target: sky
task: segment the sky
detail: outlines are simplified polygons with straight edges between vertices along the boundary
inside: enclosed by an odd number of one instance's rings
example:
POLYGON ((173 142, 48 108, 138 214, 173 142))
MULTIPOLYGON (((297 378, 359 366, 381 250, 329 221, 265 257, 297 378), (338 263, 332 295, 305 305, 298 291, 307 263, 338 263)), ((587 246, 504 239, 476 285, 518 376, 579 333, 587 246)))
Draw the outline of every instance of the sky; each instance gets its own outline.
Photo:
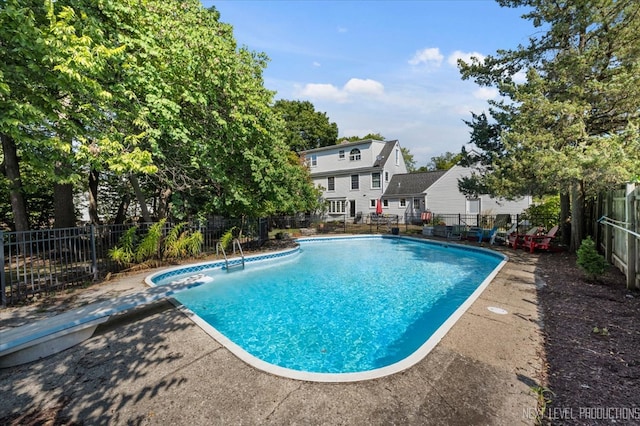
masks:
POLYGON ((417 167, 427 165, 432 157, 448 152, 460 152, 462 145, 469 146, 469 128, 463 121, 471 119, 471 112, 480 113, 487 110, 487 100, 498 97, 495 89, 479 87, 474 81, 462 81, 456 60, 495 54, 497 50, 515 48, 537 34, 537 29, 528 21, 521 18, 525 10, 502 8, 493 0, 455 0, 371 1, 326 0, 322 1, 250 0, 201 0, 205 7, 214 6, 220 13, 220 20, 233 26, 235 38, 238 44, 256 52, 264 52, 270 59, 263 76, 265 87, 275 92, 275 99, 310 101, 318 112, 323 112, 339 128, 339 137, 362 136, 371 133, 379 133, 387 140, 396 140, 413 155, 417 167))

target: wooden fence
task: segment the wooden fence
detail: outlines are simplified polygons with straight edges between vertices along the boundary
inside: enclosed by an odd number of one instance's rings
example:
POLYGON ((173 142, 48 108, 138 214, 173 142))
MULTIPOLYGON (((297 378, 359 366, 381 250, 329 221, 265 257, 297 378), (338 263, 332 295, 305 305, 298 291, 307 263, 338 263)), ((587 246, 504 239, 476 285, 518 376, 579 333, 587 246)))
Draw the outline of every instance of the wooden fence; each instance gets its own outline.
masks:
POLYGON ((600 198, 599 207, 602 215, 598 221, 598 234, 601 247, 607 260, 625 274, 626 278, 627 288, 633 288, 640 289, 640 188, 633 184, 627 184, 625 189, 612 191, 600 198))

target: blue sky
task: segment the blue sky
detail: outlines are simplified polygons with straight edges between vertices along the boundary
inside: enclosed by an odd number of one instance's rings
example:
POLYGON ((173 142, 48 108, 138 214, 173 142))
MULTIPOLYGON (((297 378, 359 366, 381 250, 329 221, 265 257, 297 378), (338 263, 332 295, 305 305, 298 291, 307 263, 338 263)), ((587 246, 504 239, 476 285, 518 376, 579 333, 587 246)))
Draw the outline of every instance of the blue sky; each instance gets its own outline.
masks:
POLYGON ((457 153, 469 140, 469 129, 463 121, 471 118, 470 111, 479 113, 487 109, 487 99, 497 96, 495 91, 480 87, 471 81, 463 81, 455 64, 457 59, 494 54, 497 50, 513 48, 528 41, 537 31, 530 22, 520 18, 525 10, 502 8, 492 0, 353 1, 339 0, 312 1, 202 0, 204 7, 214 6, 221 12, 221 21, 233 25, 236 42, 254 51, 266 53, 271 60, 264 73, 265 87, 276 92, 275 99, 307 100, 339 126, 339 137, 379 133, 389 140, 396 139, 414 155, 417 166, 426 165, 432 157, 448 151, 457 153))

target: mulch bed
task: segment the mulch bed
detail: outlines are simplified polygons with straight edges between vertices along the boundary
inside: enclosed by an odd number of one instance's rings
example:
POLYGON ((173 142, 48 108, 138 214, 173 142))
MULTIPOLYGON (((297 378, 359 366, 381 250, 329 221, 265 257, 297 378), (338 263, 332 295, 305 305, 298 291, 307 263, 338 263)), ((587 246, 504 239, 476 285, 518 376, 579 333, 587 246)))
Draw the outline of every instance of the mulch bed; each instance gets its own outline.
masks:
POLYGON ((608 424, 640 424, 640 292, 627 290, 625 276, 612 266, 597 282, 588 282, 577 266, 575 255, 564 253, 541 254, 535 274, 546 283, 538 294, 544 324, 547 388, 543 393, 547 401, 543 424, 585 425, 608 424))

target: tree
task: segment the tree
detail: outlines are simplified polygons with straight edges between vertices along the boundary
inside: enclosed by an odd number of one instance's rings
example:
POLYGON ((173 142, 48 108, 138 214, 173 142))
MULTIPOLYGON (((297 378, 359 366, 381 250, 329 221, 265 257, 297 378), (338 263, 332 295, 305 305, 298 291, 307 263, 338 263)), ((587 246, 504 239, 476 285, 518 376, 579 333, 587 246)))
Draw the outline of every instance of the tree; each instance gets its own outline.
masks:
POLYGON ((93 20, 85 21, 62 2, 46 2, 31 0, 4 1, 0 13, 0 114, 4 118, 0 122, 0 137, 2 141, 6 175, 10 183, 11 203, 16 230, 25 230, 29 227, 23 180, 21 178, 21 163, 27 163, 45 173, 54 187, 56 220, 56 226, 65 226, 76 223, 68 189, 78 177, 73 155, 75 147, 87 142, 92 131, 92 124, 105 112, 103 107, 111 95, 102 88, 96 79, 109 59, 121 53, 121 49, 111 49, 75 27, 81 21, 91 34, 98 34, 93 20))
POLYGON ((460 153, 445 152, 445 153, 438 156, 432 157, 428 166, 431 171, 439 170, 448 170, 454 166, 461 160, 462 154, 460 153))
POLYGON ((548 30, 529 44, 512 51, 499 51, 496 56, 489 56, 483 62, 461 63, 462 78, 473 78, 478 84, 496 86, 505 99, 491 103, 490 113, 495 122, 491 124, 484 117, 474 116, 473 136, 495 143, 495 154, 483 165, 481 182, 495 194, 505 196, 552 193, 569 194, 571 206, 571 231, 570 250, 575 251, 585 236, 584 212, 585 202, 599 191, 619 185, 632 177, 640 165, 640 140, 638 133, 640 106, 640 45, 637 40, 640 33, 640 6, 634 1, 613 1, 558 2, 547 0, 501 0, 503 6, 533 8, 525 16, 537 26, 547 25, 548 30), (513 78, 520 70, 526 70, 526 83, 517 84, 513 78))
POLYGON ((413 155, 408 148, 404 147, 401 147, 401 152, 405 162, 406 167, 408 172, 411 173, 416 171, 416 162, 413 155))
POLYGON ((357 141, 370 139, 375 140, 384 141, 387 139, 379 133, 370 133, 363 137, 357 136, 355 136, 345 137, 340 140, 342 141, 354 142, 357 141))
POLYGON ((337 124, 330 121, 326 113, 315 111, 315 108, 311 102, 307 101, 278 100, 273 107, 274 111, 284 120, 285 126, 285 140, 292 150, 297 152, 336 144, 338 135, 338 129, 337 124))
POLYGON ((264 88, 262 73, 267 61, 266 55, 236 47, 231 26, 220 22, 216 9, 204 9, 198 0, 155 2, 143 0, 100 1, 96 0, 64 0, 45 2, 33 0, 4 1, 0 10, 0 131, 3 148, 2 164, 17 230, 28 230, 27 209, 28 182, 36 172, 40 194, 55 194, 56 225, 75 223, 74 193, 89 188, 92 220, 97 223, 100 211, 122 222, 133 195, 137 200, 145 221, 176 214, 267 214, 279 210, 303 209, 317 199, 307 171, 285 143, 283 122, 273 110, 273 93, 264 88), (101 209, 97 196, 108 194, 111 206, 101 209))

